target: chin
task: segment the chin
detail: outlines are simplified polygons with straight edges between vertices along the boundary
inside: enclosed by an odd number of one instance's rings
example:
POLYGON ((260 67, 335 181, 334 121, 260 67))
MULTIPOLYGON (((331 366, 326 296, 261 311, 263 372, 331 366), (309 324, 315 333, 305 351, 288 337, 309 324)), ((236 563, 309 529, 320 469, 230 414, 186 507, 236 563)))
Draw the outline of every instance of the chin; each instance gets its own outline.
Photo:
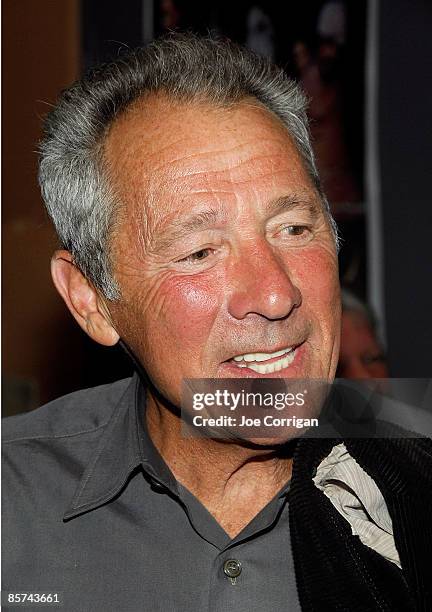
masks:
POLYGON ((244 440, 244 443, 252 447, 257 448, 268 449, 270 448, 276 450, 290 443, 299 438, 303 435, 303 431, 300 434, 298 430, 291 435, 284 435, 283 437, 253 438, 244 440))
POLYGON ((270 448, 276 449, 285 445, 303 436, 310 427, 297 428, 293 426, 278 426, 274 427, 274 431, 268 431, 272 427, 262 426, 248 428, 239 426, 223 428, 218 430, 207 430, 206 435, 223 441, 257 449, 261 448, 266 449, 270 448))
POLYGON ((224 442, 237 445, 256 450, 271 450, 276 451, 281 448, 299 438, 304 433, 297 430, 291 434, 293 435, 285 435, 277 437, 257 437, 245 435, 243 436, 236 432, 226 432, 226 436, 219 434, 216 439, 222 439, 224 442))

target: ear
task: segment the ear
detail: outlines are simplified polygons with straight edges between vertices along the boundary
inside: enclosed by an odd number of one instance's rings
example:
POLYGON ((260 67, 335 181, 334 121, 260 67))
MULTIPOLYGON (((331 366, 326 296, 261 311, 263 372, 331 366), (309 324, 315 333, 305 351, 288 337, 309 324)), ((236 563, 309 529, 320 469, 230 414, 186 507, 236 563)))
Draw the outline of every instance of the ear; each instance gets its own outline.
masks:
POLYGON ((111 346, 117 343, 119 339, 119 335, 113 326, 106 306, 94 287, 74 264, 71 254, 65 250, 59 250, 54 253, 51 262, 51 272, 54 285, 66 304, 68 308, 82 329, 94 340, 102 345, 111 346))

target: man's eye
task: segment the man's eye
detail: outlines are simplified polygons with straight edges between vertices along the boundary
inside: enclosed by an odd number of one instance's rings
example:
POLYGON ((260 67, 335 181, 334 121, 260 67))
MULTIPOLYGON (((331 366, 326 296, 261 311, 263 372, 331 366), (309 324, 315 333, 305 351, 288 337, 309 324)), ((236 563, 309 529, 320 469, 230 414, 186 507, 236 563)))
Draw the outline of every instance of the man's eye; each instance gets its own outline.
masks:
POLYGON ((183 262, 187 262, 194 263, 199 262, 205 259, 210 255, 212 249, 206 248, 195 252, 191 254, 186 257, 179 260, 179 261, 183 262))
POLYGON ((309 228, 307 226, 299 225, 290 225, 283 228, 282 227, 281 233, 285 236, 297 236, 306 237, 310 232, 309 228))

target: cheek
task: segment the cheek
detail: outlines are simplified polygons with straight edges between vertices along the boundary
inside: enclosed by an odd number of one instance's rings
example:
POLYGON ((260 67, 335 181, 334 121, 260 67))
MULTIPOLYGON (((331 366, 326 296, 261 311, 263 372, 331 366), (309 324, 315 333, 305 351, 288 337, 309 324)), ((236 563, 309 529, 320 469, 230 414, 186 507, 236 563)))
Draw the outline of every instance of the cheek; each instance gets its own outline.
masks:
POLYGON ((296 256, 296 261, 291 264, 293 282, 297 285, 302 294, 305 308, 320 322, 322 328, 334 330, 340 330, 340 293, 337 260, 335 255, 326 249, 316 247, 296 256))
POLYGON ((208 337, 220 307, 222 294, 216 282, 198 276, 192 277, 182 276, 168 278, 160 288, 160 296, 163 301, 163 307, 158 309, 163 327, 171 338, 181 341, 183 350, 188 345, 195 346, 198 341, 202 347, 202 341, 208 337))
POLYGON ((332 251, 321 248, 313 248, 308 252, 301 269, 301 288, 308 314, 314 322, 313 328, 315 332, 313 341, 319 349, 317 353, 322 365, 321 376, 332 379, 336 370, 339 352, 341 317, 340 288, 338 274, 338 267, 336 255, 332 251))

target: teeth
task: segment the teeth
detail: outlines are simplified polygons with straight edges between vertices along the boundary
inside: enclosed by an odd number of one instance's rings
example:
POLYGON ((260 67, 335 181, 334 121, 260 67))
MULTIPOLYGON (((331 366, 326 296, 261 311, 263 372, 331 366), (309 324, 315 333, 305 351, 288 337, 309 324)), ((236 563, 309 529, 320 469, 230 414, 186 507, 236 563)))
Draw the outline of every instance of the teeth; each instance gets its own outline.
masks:
POLYGON ((290 354, 283 358, 270 364, 266 364, 250 363, 247 367, 258 373, 263 374, 267 374, 276 372, 281 370, 289 366, 293 362, 295 357, 296 351, 292 351, 290 354))
POLYGON ((273 353, 259 353, 247 354, 234 357, 234 360, 237 362, 244 361, 249 363, 252 362, 259 362, 264 361, 281 356, 291 351, 292 351, 292 347, 289 347, 273 353))
MULTIPOLYGON (((278 372, 291 365, 294 360, 297 352, 290 349, 286 349, 285 351, 278 351, 278 355, 282 352, 284 353, 288 350, 292 351, 288 355, 270 363, 263 364, 259 363, 254 363, 248 362, 248 364, 244 363, 238 363, 236 364, 238 368, 248 368, 259 374, 273 374, 273 372, 278 372)), ((265 353, 260 353, 258 354, 262 355, 265 353)), ((236 359, 237 363, 240 360, 236 359)))

